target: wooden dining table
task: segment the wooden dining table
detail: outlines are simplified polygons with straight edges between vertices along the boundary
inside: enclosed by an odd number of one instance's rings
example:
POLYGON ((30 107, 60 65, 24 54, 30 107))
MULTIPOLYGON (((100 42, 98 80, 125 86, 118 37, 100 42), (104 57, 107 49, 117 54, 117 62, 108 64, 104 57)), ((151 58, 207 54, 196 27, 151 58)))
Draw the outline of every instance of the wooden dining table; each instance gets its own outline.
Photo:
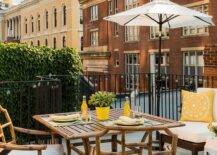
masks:
MULTIPOLYGON (((66 140, 67 155, 71 155, 72 150, 81 155, 89 155, 95 151, 95 154, 99 155, 103 154, 100 149, 100 144, 102 141, 99 137, 106 136, 112 136, 107 140, 103 140, 106 142, 111 142, 112 152, 116 152, 118 143, 122 144, 122 149, 121 153, 116 153, 126 155, 126 148, 133 148, 133 147, 125 145, 126 140, 125 137, 126 133, 131 132, 137 132, 142 131, 146 132, 142 139, 145 140, 149 135, 149 144, 143 146, 151 153, 152 132, 160 130, 163 130, 169 134, 171 134, 169 128, 179 127, 185 125, 176 121, 155 116, 147 114, 141 113, 133 112, 135 116, 144 117, 147 121, 143 125, 137 126, 125 126, 115 125, 110 122, 118 119, 122 115, 123 111, 122 109, 111 109, 110 113, 110 117, 108 121, 101 122, 96 119, 95 111, 91 111, 91 121, 84 123, 79 122, 77 123, 64 123, 56 124, 50 121, 49 117, 53 115, 67 115, 77 113, 75 112, 52 114, 36 115, 32 117, 39 123, 44 126, 53 133, 60 136, 66 140), (83 141, 80 144, 84 146, 84 152, 77 148, 78 143, 71 143, 72 141, 79 139, 83 141), (94 143, 97 145, 95 147, 91 147, 92 141, 89 139, 95 137, 94 143), (118 140, 116 136, 121 135, 121 141, 118 140)), ((137 151, 139 150, 132 149, 132 151, 137 151)))

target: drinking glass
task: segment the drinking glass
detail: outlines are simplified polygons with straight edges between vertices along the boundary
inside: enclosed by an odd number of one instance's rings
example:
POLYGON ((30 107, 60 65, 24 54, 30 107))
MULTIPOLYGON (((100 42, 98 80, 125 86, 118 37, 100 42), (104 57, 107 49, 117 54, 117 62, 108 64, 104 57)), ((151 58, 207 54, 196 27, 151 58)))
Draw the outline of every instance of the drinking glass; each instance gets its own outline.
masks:
POLYGON ((90 109, 88 109, 88 122, 91 122, 92 117, 92 113, 90 109))
POLYGON ((88 123, 91 121, 91 110, 89 109, 87 109, 87 112, 85 116, 84 115, 82 119, 83 121, 83 122, 87 124, 88 123))
POLYGON ((143 110, 141 105, 136 105, 135 108, 134 112, 135 111, 134 117, 138 118, 142 117, 143 110))

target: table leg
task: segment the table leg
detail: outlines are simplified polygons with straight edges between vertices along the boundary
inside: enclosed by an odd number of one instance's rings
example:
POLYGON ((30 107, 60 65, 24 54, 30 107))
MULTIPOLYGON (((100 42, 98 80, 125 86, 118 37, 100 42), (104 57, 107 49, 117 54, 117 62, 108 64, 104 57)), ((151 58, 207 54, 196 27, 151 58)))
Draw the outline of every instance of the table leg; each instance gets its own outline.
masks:
POLYGON ((67 155, 71 155, 71 147, 70 140, 66 140, 66 145, 67 151, 67 155))
POLYGON ((83 138, 82 140, 84 145, 85 155, 90 155, 90 146, 89 139, 87 138, 83 138))
POLYGON ((122 151, 122 155, 126 155, 125 144, 125 135, 126 135, 125 131, 122 131, 121 137, 121 141, 122 151))
POLYGON ((152 155, 152 132, 150 130, 149 132, 148 145, 148 155, 152 155))
POLYGON ((96 155, 100 155, 100 137, 96 137, 96 155))
MULTIPOLYGON (((148 131, 147 133, 146 131, 142 138, 141 142, 145 142, 149 135, 148 131)), ((140 152, 137 154, 142 155, 143 155, 143 152, 144 148, 142 147, 140 147, 140 152)))
POLYGON ((111 143, 112 147, 111 145, 112 151, 113 152, 117 152, 117 135, 112 135, 111 140, 112 141, 111 143))
POLYGON ((56 144, 55 137, 55 135, 53 134, 51 134, 51 144, 56 144))

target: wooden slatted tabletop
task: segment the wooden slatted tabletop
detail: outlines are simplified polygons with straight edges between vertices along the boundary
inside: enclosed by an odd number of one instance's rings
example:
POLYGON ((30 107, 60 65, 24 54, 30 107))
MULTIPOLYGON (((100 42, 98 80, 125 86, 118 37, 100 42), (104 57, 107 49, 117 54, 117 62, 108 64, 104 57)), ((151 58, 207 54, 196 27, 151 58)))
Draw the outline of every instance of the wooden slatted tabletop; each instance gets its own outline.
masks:
MULTIPOLYGON (((101 134, 107 130, 108 129, 96 120, 96 116, 94 111, 92 111, 91 118, 91 122, 87 123, 74 123, 66 125, 55 126, 52 122, 49 121, 49 117, 52 115, 62 115, 75 114, 73 113, 54 114, 36 115, 32 117, 38 122, 46 127, 52 131, 58 134, 64 138, 68 140, 73 139, 77 139, 87 137, 94 137, 99 134, 101 134)), ((114 120, 121 116, 122 112, 121 110, 111 110, 110 115, 110 120, 114 120)), ((112 131, 114 132, 110 132, 110 134, 115 134, 116 132, 112 131)))
MULTIPOLYGON (((49 117, 53 115, 63 115, 76 114, 74 113, 51 114, 39 115, 32 116, 35 120, 49 129, 53 132, 61 136, 66 140, 67 146, 67 154, 70 155, 71 153, 71 149, 72 149, 80 154, 82 154, 79 150, 74 147, 73 144, 70 144, 70 140, 77 139, 81 139, 83 140, 83 144, 85 148, 85 154, 89 155, 90 148, 89 138, 94 137, 99 137, 106 134, 109 135, 109 134, 113 136, 112 141, 114 141, 114 137, 115 135, 117 140, 117 135, 122 134, 127 132, 144 131, 148 131, 150 136, 151 136, 153 131, 162 130, 168 130, 168 128, 183 126, 184 124, 181 123, 173 120, 166 119, 159 117, 151 115, 140 113, 133 113, 141 117, 141 116, 147 120, 151 121, 151 123, 149 122, 143 124, 145 125, 137 126, 122 126, 111 124, 109 123, 116 120, 121 116, 122 116, 123 110, 121 109, 111 109, 110 114, 110 120, 103 122, 99 122, 96 118, 95 111, 91 111, 91 121, 87 123, 82 123, 78 122, 65 125, 64 124, 60 125, 55 125, 50 121, 49 117)), ((114 149, 111 150, 116 150, 117 144, 116 142, 113 142, 114 149)), ((99 140, 98 138, 98 143, 100 143, 99 140)), ((123 141, 124 143, 124 138, 123 141)))
MULTIPOLYGON (((49 117, 54 114, 37 115, 33 116, 34 119, 38 122, 42 124, 54 132, 60 135, 66 139, 68 140, 73 139, 77 139, 87 137, 94 137, 99 134, 102 134, 102 132, 106 132, 105 130, 109 129, 112 130, 116 130, 123 129, 130 130, 132 129, 133 131, 138 130, 144 130, 144 128, 160 128, 158 129, 165 128, 169 128, 176 127, 184 125, 174 120, 165 119, 160 117, 146 114, 142 114, 142 116, 148 119, 160 123, 153 125, 155 124, 150 125, 147 124, 143 126, 131 127, 133 126, 122 126, 112 125, 108 126, 103 123, 97 121, 96 116, 94 111, 92 111, 91 114, 91 122, 85 124, 79 123, 73 123, 70 125, 55 126, 49 121, 49 117)), ((122 110, 120 109, 111 109, 110 114, 110 121, 118 119, 122 114, 122 110)), ((74 113, 64 113, 63 115, 72 114, 74 113)), ((56 115, 60 115, 62 114, 55 114, 56 115)), ((115 131, 111 132, 114 133, 114 132, 115 131)))

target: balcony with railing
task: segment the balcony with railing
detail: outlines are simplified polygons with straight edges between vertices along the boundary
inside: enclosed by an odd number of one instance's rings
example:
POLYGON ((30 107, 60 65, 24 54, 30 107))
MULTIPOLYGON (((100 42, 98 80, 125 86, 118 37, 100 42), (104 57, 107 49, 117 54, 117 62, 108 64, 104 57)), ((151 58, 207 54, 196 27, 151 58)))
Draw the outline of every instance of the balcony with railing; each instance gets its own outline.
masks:
MULTIPOLYGON (((81 75, 75 80, 71 80, 72 77, 68 75, 60 75, 38 76, 35 81, 2 81, 0 84, 0 103, 7 108, 15 125, 30 128, 43 128, 32 120, 32 115, 39 114, 56 113, 77 111, 80 109, 80 105, 83 95, 87 96, 87 100, 95 91, 106 91, 115 93, 117 98, 111 107, 115 109, 123 108, 123 104, 127 95, 130 100, 131 107, 140 107, 145 114, 158 115, 158 107, 160 111, 159 115, 160 117, 179 121, 182 104, 181 97, 181 90, 195 91, 199 87, 209 87, 211 88, 216 87, 217 77, 194 76, 167 74, 162 74, 161 76, 160 103, 159 108, 157 104, 156 75, 148 73, 130 74, 132 75, 122 74, 95 74, 81 75)), ((31 143, 39 139, 36 137, 28 136, 21 140, 31 143)))

